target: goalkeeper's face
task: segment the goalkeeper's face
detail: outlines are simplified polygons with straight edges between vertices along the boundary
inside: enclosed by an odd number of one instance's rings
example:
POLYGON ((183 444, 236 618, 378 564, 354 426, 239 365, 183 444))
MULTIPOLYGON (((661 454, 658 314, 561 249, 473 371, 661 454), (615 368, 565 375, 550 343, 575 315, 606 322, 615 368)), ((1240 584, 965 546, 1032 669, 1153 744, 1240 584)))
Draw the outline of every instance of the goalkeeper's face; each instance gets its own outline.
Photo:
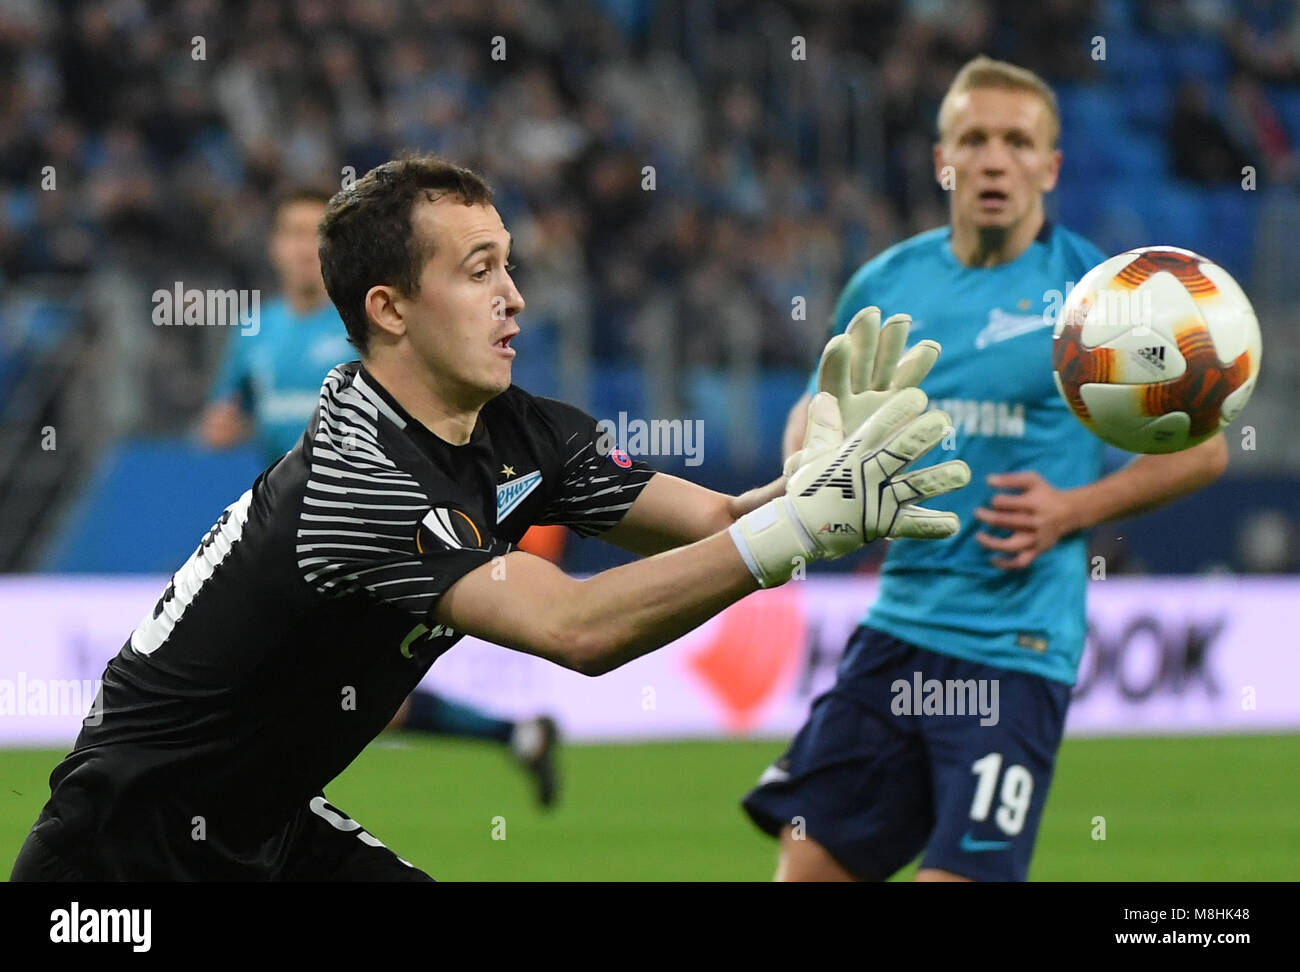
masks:
POLYGON ((1055 122, 1045 102, 1033 92, 1010 89, 974 89, 958 96, 948 129, 933 152, 939 183, 951 191, 951 215, 954 223, 1009 230, 1042 213, 1042 195, 1054 189, 1062 155, 1054 148, 1055 122))
POLYGON ((444 196, 433 202, 418 202, 412 212, 412 228, 415 239, 425 254, 417 293, 399 299, 409 347, 432 376, 437 388, 451 400, 471 408, 508 389, 515 351, 509 344, 520 329, 514 318, 525 308, 524 300, 511 278, 508 262, 511 240, 496 209, 489 205, 467 205, 454 197, 444 196))

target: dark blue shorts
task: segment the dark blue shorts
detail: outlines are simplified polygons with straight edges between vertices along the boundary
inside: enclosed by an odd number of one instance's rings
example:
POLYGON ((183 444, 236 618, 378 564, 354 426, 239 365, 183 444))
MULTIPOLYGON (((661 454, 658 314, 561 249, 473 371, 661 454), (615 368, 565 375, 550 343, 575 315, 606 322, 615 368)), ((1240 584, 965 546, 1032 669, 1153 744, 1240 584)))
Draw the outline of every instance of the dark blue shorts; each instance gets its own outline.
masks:
POLYGON ((766 771, 742 805, 759 827, 775 836, 788 824, 820 843, 835 859, 862 880, 887 879, 924 850, 922 865, 978 880, 1025 880, 1065 721, 1071 689, 1063 683, 1015 671, 983 665, 923 649, 870 628, 860 627, 849 641, 834 687, 814 701, 810 715, 784 755, 766 771))

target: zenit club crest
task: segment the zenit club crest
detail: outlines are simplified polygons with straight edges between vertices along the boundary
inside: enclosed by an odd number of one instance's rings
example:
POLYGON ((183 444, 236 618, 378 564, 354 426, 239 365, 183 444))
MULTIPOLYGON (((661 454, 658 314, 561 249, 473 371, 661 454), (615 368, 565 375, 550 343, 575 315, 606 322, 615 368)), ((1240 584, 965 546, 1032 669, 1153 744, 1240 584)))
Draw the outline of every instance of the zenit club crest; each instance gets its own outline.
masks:
POLYGON ((517 508, 527 496, 539 486, 542 480, 542 475, 540 471, 535 471, 498 485, 496 493, 497 507, 496 518, 498 525, 517 508))

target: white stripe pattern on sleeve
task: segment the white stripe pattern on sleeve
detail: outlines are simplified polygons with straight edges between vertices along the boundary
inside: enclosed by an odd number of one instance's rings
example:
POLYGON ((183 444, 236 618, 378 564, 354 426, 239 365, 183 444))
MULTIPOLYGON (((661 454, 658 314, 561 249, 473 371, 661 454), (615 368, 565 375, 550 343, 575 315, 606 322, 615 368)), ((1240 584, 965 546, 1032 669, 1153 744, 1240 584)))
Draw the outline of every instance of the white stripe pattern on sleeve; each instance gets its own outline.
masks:
POLYGON ((397 467, 378 441, 380 416, 403 426, 401 418, 355 375, 348 386, 345 374, 337 367, 329 374, 322 387, 310 466, 297 533, 298 568, 307 582, 325 596, 340 596, 364 589, 387 601, 426 598, 431 608, 435 596, 427 565, 418 556, 415 543, 418 521, 431 508, 426 492, 412 475, 397 467), (424 584, 423 592, 402 591, 403 585, 424 584))

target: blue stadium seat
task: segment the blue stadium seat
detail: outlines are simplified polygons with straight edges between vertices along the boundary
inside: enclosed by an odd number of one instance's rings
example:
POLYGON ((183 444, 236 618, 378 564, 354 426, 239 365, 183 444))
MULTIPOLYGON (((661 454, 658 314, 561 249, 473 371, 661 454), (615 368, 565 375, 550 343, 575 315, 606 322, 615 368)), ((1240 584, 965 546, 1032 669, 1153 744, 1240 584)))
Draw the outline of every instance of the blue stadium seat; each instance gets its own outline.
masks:
POLYGON ((1132 29, 1134 22, 1134 6, 1135 0, 1103 0, 1097 13, 1097 24, 1106 31, 1106 36, 1110 37, 1129 33, 1132 29))
POLYGON ((11 232, 18 233, 28 231, 37 218, 36 196, 30 189, 14 187, 0 191, 0 213, 11 232))
POLYGON ((1096 182, 1079 178, 1075 171, 1071 160, 1067 157, 1066 166, 1061 185, 1049 199, 1049 212, 1054 220, 1064 226, 1087 237, 1091 237, 1098 214, 1096 202, 1096 182))
POLYGON ((1160 84, 1168 83, 1172 76, 1171 56, 1167 42, 1151 35, 1139 32, 1114 34, 1107 37, 1107 56, 1104 66, 1106 76, 1122 83, 1126 97, 1138 86, 1155 83, 1160 84))
MULTIPOLYGON (((26 368, 27 358, 21 350, 10 350, 0 347, 0 413, 5 409, 15 385, 21 377, 26 368)), ((1 329, 4 322, 0 322, 1 329)))
POLYGON ((1099 211, 1090 236, 1093 243, 1107 255, 1114 255, 1136 247, 1156 242, 1146 221, 1129 205, 1112 201, 1099 211))
POLYGON ((1061 144, 1072 179, 1080 176, 1109 179, 1139 175, 1163 174, 1167 169, 1163 130, 1145 121, 1134 123, 1127 104, 1127 93, 1118 86, 1097 86, 1088 88, 1061 89, 1062 127, 1061 144))
POLYGON ((733 435, 747 436, 745 445, 753 452, 753 468, 775 470, 780 461, 781 442, 789 409, 804 391, 809 372, 792 368, 772 368, 761 371, 757 388, 757 406, 756 421, 744 423, 739 429, 731 425, 731 404, 727 372, 708 368, 694 368, 686 374, 684 383, 686 415, 704 419, 707 462, 712 466, 730 458, 738 450, 732 447, 733 435))
POLYGON ((1117 105, 1130 123, 1139 126, 1152 135, 1163 135, 1172 109, 1172 92, 1175 70, 1167 42, 1143 33, 1124 33, 1108 36, 1107 57, 1104 70, 1117 105))
POLYGON ((683 389, 685 413, 688 417, 704 419, 705 449, 705 461, 709 466, 730 461, 731 451, 729 447, 732 434, 731 421, 731 410, 726 373, 711 368, 695 367, 688 370, 684 376, 683 389))
POLYGON ((1170 171, 1167 147, 1163 137, 1129 129, 1114 139, 1109 147, 1111 155, 1117 166, 1117 174, 1126 181, 1132 179, 1157 179, 1167 177, 1170 171))
POLYGON ((1289 135, 1293 146, 1300 146, 1300 86, 1286 86, 1274 85, 1267 88, 1267 96, 1289 135))
POLYGON ((1230 65, 1229 56, 1218 38, 1201 35, 1188 35, 1169 45, 1169 57, 1172 69, 1180 80, 1184 78, 1195 78, 1217 87, 1221 86, 1228 76, 1230 65))
POLYGON ((1095 141, 1088 136, 1087 132, 1077 126, 1067 126, 1062 129, 1060 145, 1063 154, 1064 178, 1072 182, 1087 182, 1093 184, 1101 183, 1107 177, 1107 166, 1105 161, 1096 150, 1095 141))
POLYGON ((558 365, 558 335, 553 322, 546 320, 531 320, 521 327, 521 332, 510 344, 518 352, 512 366, 512 379, 515 384, 532 394, 548 397, 560 397, 561 390, 558 365))
POLYGON ((804 393, 810 372, 788 368, 764 369, 759 388, 758 441, 758 453, 762 456, 761 465, 771 462, 773 466, 780 460, 780 445, 789 411, 794 402, 804 393))
POLYGON ((1109 86, 1098 85, 1080 86, 1063 86, 1056 91, 1061 114, 1063 127, 1068 130, 1075 130, 1090 139, 1095 140, 1120 127, 1123 120, 1121 108, 1122 101, 1109 86))
POLYGON ((646 377, 638 364, 605 361, 595 363, 591 371, 590 402, 589 412, 597 419, 608 418, 615 421, 620 410, 628 413, 630 417, 647 417, 648 399, 646 377))
POLYGON ((8 332, 28 353, 37 353, 51 350, 59 346, 81 321, 77 308, 67 300, 33 292, 14 294, 4 302, 5 321, 8 332))
POLYGON ((1172 88, 1166 81, 1160 80, 1137 85, 1124 91, 1123 102, 1129 123, 1134 127, 1156 137, 1165 137, 1172 117, 1174 101, 1172 88))
POLYGON ((1179 246, 1201 252, 1212 239, 1209 210, 1204 193, 1196 188, 1175 182, 1153 185, 1152 191, 1132 194, 1132 203, 1143 219, 1151 235, 1148 244, 1162 244, 1179 246))
POLYGON ((1205 254, 1228 270, 1244 287, 1248 285, 1253 267, 1256 223, 1260 204, 1257 192, 1243 191, 1237 184, 1207 190, 1206 196, 1212 239, 1205 254))

